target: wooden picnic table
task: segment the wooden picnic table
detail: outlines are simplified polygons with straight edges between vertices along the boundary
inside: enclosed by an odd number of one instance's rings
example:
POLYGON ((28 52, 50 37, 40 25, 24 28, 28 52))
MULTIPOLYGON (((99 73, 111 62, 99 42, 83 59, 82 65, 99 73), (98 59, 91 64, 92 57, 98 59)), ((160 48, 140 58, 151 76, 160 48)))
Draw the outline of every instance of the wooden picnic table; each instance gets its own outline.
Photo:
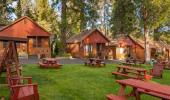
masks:
POLYGON ((39 62, 40 67, 43 68, 58 68, 63 65, 59 64, 58 59, 54 58, 43 58, 41 62, 39 62))
POLYGON ((142 68, 138 68, 126 66, 119 66, 118 65, 117 70, 116 72, 112 72, 113 76, 114 74, 117 79, 117 75, 124 76, 131 78, 143 80, 144 79, 147 72, 147 70, 142 68))
POLYGON ((89 61, 85 62, 85 65, 94 66, 100 66, 98 67, 102 66, 105 66, 105 63, 100 59, 93 58, 89 58, 89 61))
POLYGON ((57 59, 55 58, 43 58, 43 60, 50 62, 57 61, 57 59))
POLYGON ((121 62, 121 63, 125 65, 136 66, 144 63, 144 61, 139 59, 128 59, 128 57, 125 61, 121 62))
POLYGON ((119 96, 132 96, 132 95, 136 97, 136 100, 140 100, 140 94, 142 93, 151 95, 157 97, 162 98, 162 100, 170 100, 170 86, 163 85, 156 83, 145 81, 138 80, 134 79, 127 79, 123 80, 117 80, 115 81, 121 85, 120 89, 118 93, 119 96), (125 89, 127 86, 131 86, 133 89, 131 93, 127 95, 125 93, 125 89))

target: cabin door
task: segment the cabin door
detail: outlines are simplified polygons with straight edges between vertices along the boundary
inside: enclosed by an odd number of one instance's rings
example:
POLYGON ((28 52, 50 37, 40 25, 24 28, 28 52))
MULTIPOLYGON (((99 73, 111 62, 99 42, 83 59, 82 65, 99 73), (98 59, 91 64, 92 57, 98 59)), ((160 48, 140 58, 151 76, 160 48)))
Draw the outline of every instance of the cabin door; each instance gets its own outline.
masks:
POLYGON ((105 46, 101 43, 97 43, 96 46, 97 57, 102 58, 103 58, 103 53, 101 52, 105 52, 103 50, 103 46, 105 46))

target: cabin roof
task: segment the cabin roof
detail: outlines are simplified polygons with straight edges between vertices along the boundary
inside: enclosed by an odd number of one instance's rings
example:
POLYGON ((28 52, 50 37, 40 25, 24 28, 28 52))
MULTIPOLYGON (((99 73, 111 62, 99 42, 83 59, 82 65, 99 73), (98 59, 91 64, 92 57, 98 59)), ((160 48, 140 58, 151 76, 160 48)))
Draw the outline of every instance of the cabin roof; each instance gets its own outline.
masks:
POLYGON ((77 43, 81 42, 87 37, 95 31, 98 31, 102 36, 103 37, 109 42, 110 40, 105 36, 104 36, 102 32, 101 32, 97 29, 91 29, 89 30, 84 30, 79 34, 77 34, 69 38, 66 42, 69 43, 77 43))
POLYGON ((114 45, 117 46, 120 44, 118 43, 124 42, 124 45, 130 45, 128 46, 132 45, 132 42, 138 45, 142 48, 144 48, 144 44, 140 41, 133 37, 128 35, 129 36, 121 36, 112 40, 109 45, 112 46, 114 45))
MULTIPOLYGON (((110 46, 114 45, 118 46, 119 44, 119 40, 123 39, 127 39, 128 38, 134 43, 135 43, 144 49, 145 48, 145 44, 143 39, 136 38, 132 36, 128 35, 126 38, 125 36, 117 38, 111 41, 110 45, 109 43, 110 46)), ((154 41, 150 40, 149 46, 151 47, 149 48, 159 48, 157 49, 161 48, 159 49, 163 48, 170 49, 170 45, 165 42, 161 41, 154 41)), ((128 44, 128 41, 126 41, 126 44, 128 44)))
POLYGON ((23 17, 22 17, 13 22, 13 23, 6 26, 1 27, 0 30, 0 40, 15 40, 16 38, 16 41, 22 40, 21 41, 25 39, 26 42, 28 36, 44 36, 49 37, 50 35, 50 33, 43 28, 30 18, 26 16, 25 16, 23 17))
POLYGON ((0 30, 1 30, 7 25, 4 24, 0 24, 0 30))

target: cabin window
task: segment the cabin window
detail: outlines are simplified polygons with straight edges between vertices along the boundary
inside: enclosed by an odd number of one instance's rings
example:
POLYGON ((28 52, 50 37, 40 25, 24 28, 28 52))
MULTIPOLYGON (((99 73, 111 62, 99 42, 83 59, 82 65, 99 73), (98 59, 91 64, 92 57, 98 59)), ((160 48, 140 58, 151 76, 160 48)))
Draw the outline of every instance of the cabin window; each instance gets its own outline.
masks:
POLYGON ((37 46, 37 47, 41 47, 41 39, 36 40, 38 41, 37 46))
POLYGON ((3 48, 6 48, 8 44, 8 42, 3 42, 3 48))
POLYGON ((33 40, 33 47, 37 47, 36 39, 34 37, 33 40))
POLYGON ((16 47, 19 48, 20 48, 20 43, 16 43, 16 47))
POLYGON ((33 47, 41 47, 41 39, 39 38, 35 39, 37 38, 33 38, 33 47), (37 40, 37 41, 36 42, 36 40, 37 40))
POLYGON ((90 53, 93 51, 93 46, 90 44, 84 46, 85 52, 90 53))

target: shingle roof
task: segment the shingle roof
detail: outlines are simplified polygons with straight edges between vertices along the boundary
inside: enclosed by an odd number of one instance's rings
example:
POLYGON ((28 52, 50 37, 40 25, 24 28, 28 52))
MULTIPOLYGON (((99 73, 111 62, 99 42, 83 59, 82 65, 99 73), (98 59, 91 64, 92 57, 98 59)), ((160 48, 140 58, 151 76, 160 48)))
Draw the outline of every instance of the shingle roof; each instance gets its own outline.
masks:
POLYGON ((102 34, 98 29, 91 29, 89 30, 84 30, 79 34, 73 36, 69 38, 66 42, 69 43, 78 43, 82 41, 91 34, 95 31, 97 31, 108 41, 110 40, 102 34))

